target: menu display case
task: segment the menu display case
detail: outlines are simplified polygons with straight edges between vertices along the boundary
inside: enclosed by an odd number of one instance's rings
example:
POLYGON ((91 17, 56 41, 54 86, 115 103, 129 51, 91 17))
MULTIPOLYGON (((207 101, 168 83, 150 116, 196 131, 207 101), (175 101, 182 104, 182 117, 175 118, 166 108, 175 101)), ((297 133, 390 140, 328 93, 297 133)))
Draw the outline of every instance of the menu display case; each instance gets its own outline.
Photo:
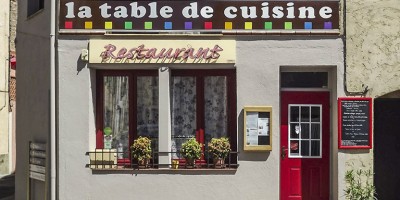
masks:
POLYGON ((244 151, 271 151, 272 149, 272 106, 245 106, 243 110, 244 110, 244 151))

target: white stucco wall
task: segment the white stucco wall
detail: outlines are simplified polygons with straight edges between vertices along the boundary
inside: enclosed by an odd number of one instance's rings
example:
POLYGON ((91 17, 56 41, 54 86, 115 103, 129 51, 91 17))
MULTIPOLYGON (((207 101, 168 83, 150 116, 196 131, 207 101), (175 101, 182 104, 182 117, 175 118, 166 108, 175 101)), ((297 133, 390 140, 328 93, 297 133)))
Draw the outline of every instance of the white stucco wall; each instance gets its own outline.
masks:
POLYGON ((9 173, 9 161, 8 157, 9 149, 8 142, 9 144, 9 133, 8 129, 9 123, 9 115, 8 92, 9 60, 9 30, 9 20, 10 2, 6 1, 2 2, 2 6, 0 8, 0 176, 9 173))
MULTIPOLYGON (((343 52, 342 40, 337 38, 299 38, 238 37, 236 50, 237 56, 236 68, 237 72, 237 105, 239 162, 240 166, 235 174, 223 175, 208 174, 196 175, 162 174, 95 174, 89 169, 84 167, 90 159, 84 153, 93 149, 95 141, 95 119, 94 115, 95 103, 95 70, 87 68, 78 60, 82 49, 87 48, 88 40, 71 40, 67 38, 59 40, 59 178, 59 199, 101 199, 105 197, 113 199, 133 198, 154 199, 179 199, 187 196, 192 199, 279 199, 279 183, 280 143, 279 138, 280 116, 279 75, 281 67, 292 67, 307 68, 311 66, 329 71, 334 79, 332 90, 332 101, 335 105, 337 94, 342 96, 343 52), (243 118, 242 109, 246 105, 268 105, 273 107, 273 152, 255 153, 247 153, 243 152, 242 122, 243 118), (335 78, 339 76, 337 84, 335 78)), ((337 144, 336 117, 332 117, 332 127, 333 131, 331 141, 332 154, 331 163, 331 192, 332 199, 337 199, 337 167, 343 163, 337 163, 337 144)), ((135 67, 144 68, 157 66, 140 65, 135 67)), ((336 109, 332 108, 332 116, 335 116, 336 109)), ((122 68, 131 68, 127 65, 122 68)), ((338 189, 344 189, 342 185, 338 189)))

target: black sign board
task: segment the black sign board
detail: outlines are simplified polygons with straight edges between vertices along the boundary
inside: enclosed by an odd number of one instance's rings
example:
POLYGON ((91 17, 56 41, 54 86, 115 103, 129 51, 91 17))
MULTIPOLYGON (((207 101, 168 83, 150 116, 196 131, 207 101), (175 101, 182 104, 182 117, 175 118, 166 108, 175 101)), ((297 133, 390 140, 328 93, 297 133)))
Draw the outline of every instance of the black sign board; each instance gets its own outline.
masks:
POLYGON ((372 148, 372 98, 339 98, 338 102, 339 116, 339 149, 347 149, 368 149, 372 148))
POLYGON ((339 0, 327 1, 236 1, 231 0, 225 1, 182 1, 178 0, 166 1, 138 1, 116 0, 111 1, 101 0, 60 0, 59 21, 59 28, 65 30, 106 30, 133 31, 161 31, 166 32, 179 30, 180 31, 198 31, 202 32, 220 30, 304 30, 308 31, 319 30, 339 30, 339 0))

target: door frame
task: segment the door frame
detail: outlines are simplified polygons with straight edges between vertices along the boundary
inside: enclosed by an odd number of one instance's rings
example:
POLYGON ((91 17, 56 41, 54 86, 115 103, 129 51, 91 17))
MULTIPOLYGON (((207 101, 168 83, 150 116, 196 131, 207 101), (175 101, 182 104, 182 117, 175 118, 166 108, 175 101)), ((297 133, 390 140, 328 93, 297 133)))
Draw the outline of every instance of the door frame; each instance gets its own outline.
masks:
MULTIPOLYGON (((335 124, 337 124, 337 105, 331 103, 337 101, 338 92, 343 91, 343 90, 338 88, 337 81, 338 74, 337 69, 342 67, 335 65, 301 65, 303 66, 295 65, 280 65, 279 76, 281 81, 281 72, 328 72, 328 86, 325 88, 292 88, 290 87, 284 88, 280 86, 279 96, 281 96, 281 91, 291 91, 318 92, 329 92, 330 98, 329 97, 330 113, 330 129, 329 142, 330 146, 329 151, 329 184, 330 182, 329 191, 329 197, 334 199, 338 197, 339 192, 338 167, 333 167, 338 165, 338 159, 337 155, 338 151, 335 141, 337 141, 337 130, 335 124), (336 153, 336 157, 334 156, 336 153)), ((281 150, 280 127, 279 129, 279 170, 279 175, 281 172, 281 150)), ((279 127, 281 123, 281 97, 279 97, 279 105, 280 110, 279 115, 279 127)), ((281 179, 279 177, 279 191, 281 192, 280 183, 281 179)))

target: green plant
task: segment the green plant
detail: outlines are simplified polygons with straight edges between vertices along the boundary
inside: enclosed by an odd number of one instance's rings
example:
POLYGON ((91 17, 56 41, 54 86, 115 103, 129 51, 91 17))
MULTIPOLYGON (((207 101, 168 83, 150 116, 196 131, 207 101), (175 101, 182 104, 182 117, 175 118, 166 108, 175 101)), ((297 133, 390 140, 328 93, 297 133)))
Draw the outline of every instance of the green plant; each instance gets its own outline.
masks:
POLYGON ((354 169, 346 171, 345 175, 345 179, 347 186, 345 190, 345 195, 347 199, 352 200, 373 200, 377 199, 375 196, 376 193, 375 188, 371 180, 373 175, 372 171, 370 169, 366 170, 361 169, 355 170, 354 169))
POLYGON ((200 158, 202 154, 202 145, 195 140, 195 138, 191 138, 191 139, 182 144, 181 150, 180 151, 183 157, 187 159, 200 159, 200 158))
POLYGON ((223 159, 225 159, 228 155, 231 150, 230 146, 229 139, 225 137, 221 137, 223 138, 212 138, 210 142, 208 144, 208 152, 211 153, 214 158, 223 159))
POLYGON ((148 138, 139 136, 134 142, 131 147, 132 154, 134 158, 135 158, 139 161, 140 161, 152 158, 151 157, 151 140, 148 138))

